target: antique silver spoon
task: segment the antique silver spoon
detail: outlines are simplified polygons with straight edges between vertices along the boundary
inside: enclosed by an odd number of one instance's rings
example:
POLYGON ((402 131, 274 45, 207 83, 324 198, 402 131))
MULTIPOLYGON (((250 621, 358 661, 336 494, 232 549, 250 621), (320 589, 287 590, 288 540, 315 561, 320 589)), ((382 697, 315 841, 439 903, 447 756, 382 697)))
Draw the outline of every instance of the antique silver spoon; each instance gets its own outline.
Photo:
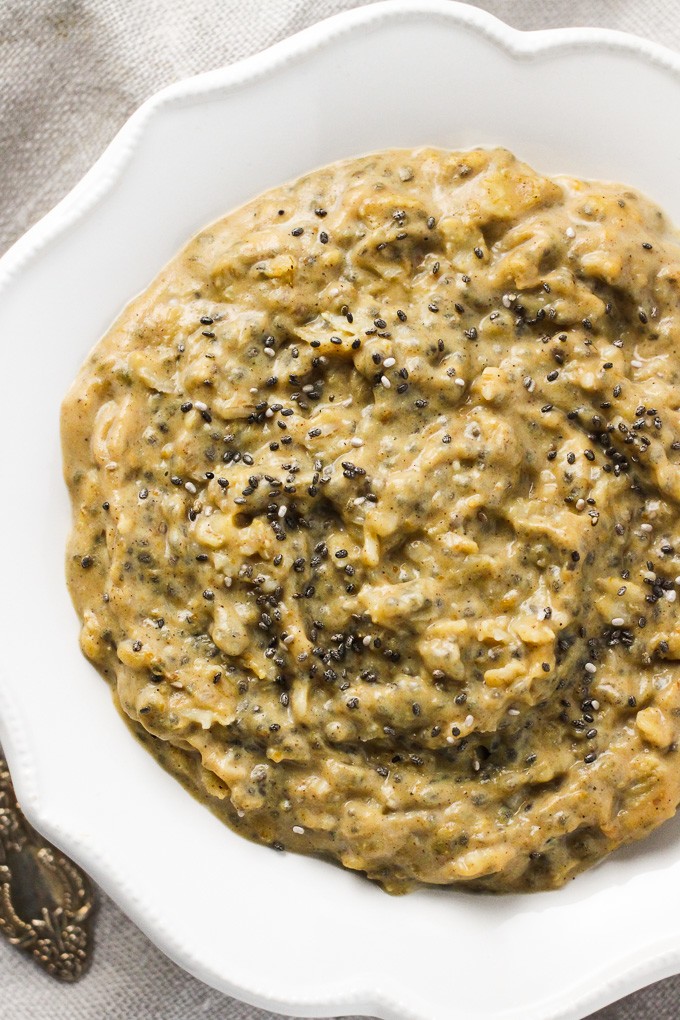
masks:
POLYGON ((90 880, 76 865, 40 836, 26 820, 18 805, 5 759, 0 752, 0 932, 15 946, 25 951, 50 975, 64 982, 75 982, 87 971, 92 955, 92 919, 95 907, 95 894, 90 880))

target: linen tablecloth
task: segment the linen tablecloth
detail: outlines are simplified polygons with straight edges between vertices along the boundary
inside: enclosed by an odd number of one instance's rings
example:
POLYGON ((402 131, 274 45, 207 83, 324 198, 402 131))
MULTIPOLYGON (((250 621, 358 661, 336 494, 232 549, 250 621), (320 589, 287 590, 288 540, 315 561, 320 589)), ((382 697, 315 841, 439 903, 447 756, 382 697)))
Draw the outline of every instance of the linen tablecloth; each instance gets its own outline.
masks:
MULTIPOLYGON (((0 254, 74 185, 137 106, 157 89, 178 79, 243 58, 324 17, 358 5, 354 0, 0 0, 0 254)), ((0 1020, 268 1020, 272 1015, 239 1003, 204 986, 171 963, 102 895, 97 927, 97 945, 93 969, 78 986, 59 986, 14 950, 0 941, 0 1020)), ((520 29, 594 25, 631 31, 680 49, 680 4, 675 0, 479 0, 479 5, 520 29)), ((596 1014, 596 1020, 676 1020, 680 1015, 680 978, 673 978, 642 991, 596 1014)))

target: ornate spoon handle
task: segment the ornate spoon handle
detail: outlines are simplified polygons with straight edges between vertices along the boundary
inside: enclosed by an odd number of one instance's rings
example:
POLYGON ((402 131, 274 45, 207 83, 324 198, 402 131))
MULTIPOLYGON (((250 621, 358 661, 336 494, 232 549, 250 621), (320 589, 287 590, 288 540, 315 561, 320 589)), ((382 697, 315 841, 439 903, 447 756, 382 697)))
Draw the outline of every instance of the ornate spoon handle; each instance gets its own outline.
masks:
POLYGON ((81 977, 90 963, 92 952, 91 921, 95 904, 94 890, 87 876, 72 862, 46 841, 30 826, 18 806, 5 759, 0 755, 0 932, 14 945, 28 952, 47 973, 62 981, 73 982, 81 977))

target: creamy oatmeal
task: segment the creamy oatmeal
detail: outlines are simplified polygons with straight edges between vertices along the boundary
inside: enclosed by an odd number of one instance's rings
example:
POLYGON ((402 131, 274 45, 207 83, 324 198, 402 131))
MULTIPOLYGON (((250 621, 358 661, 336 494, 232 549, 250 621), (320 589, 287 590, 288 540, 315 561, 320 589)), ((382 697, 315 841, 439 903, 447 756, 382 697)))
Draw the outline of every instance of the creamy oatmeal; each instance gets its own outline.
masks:
POLYGON ((278 849, 322 854, 401 892, 417 883, 468 883, 498 891, 555 887, 615 848, 644 835, 673 814, 680 797, 680 624, 676 600, 680 571, 680 245, 661 211, 625 186, 541 176, 503 150, 459 153, 427 150, 386 152, 330 166, 260 197, 199 234, 123 314, 85 363, 62 409, 65 471, 76 514, 68 552, 68 582, 82 622, 82 648, 110 682, 120 708, 154 753, 242 834, 278 849))

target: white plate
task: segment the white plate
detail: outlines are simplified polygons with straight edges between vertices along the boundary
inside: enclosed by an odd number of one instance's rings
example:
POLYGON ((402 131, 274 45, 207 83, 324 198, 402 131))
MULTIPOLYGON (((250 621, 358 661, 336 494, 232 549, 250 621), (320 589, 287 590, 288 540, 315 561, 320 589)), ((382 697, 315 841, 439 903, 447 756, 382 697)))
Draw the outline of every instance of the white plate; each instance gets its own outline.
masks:
POLYGON ((77 650, 78 625, 65 588, 63 562, 70 509, 61 476, 58 425, 60 401, 86 353, 125 304, 200 227, 259 192, 321 164, 384 147, 505 145, 543 171, 617 179, 643 189, 680 221, 680 59, 656 45, 616 33, 584 29, 522 34, 471 6, 428 1, 369 6, 324 22, 243 63, 168 88, 143 106, 75 190, 23 238, 0 263, 0 336, 2 340, 0 559, 2 574, 0 733, 24 809, 35 826, 81 863, 152 939, 176 961, 206 982, 252 1003, 299 1015, 365 1014, 422 1020, 572 1020, 648 982, 680 970, 680 824, 670 823, 643 845, 619 854, 558 893, 490 898, 449 891, 425 891, 393 899, 355 874, 292 854, 280 855, 240 839, 197 803, 136 744, 112 708, 108 688, 77 650))

